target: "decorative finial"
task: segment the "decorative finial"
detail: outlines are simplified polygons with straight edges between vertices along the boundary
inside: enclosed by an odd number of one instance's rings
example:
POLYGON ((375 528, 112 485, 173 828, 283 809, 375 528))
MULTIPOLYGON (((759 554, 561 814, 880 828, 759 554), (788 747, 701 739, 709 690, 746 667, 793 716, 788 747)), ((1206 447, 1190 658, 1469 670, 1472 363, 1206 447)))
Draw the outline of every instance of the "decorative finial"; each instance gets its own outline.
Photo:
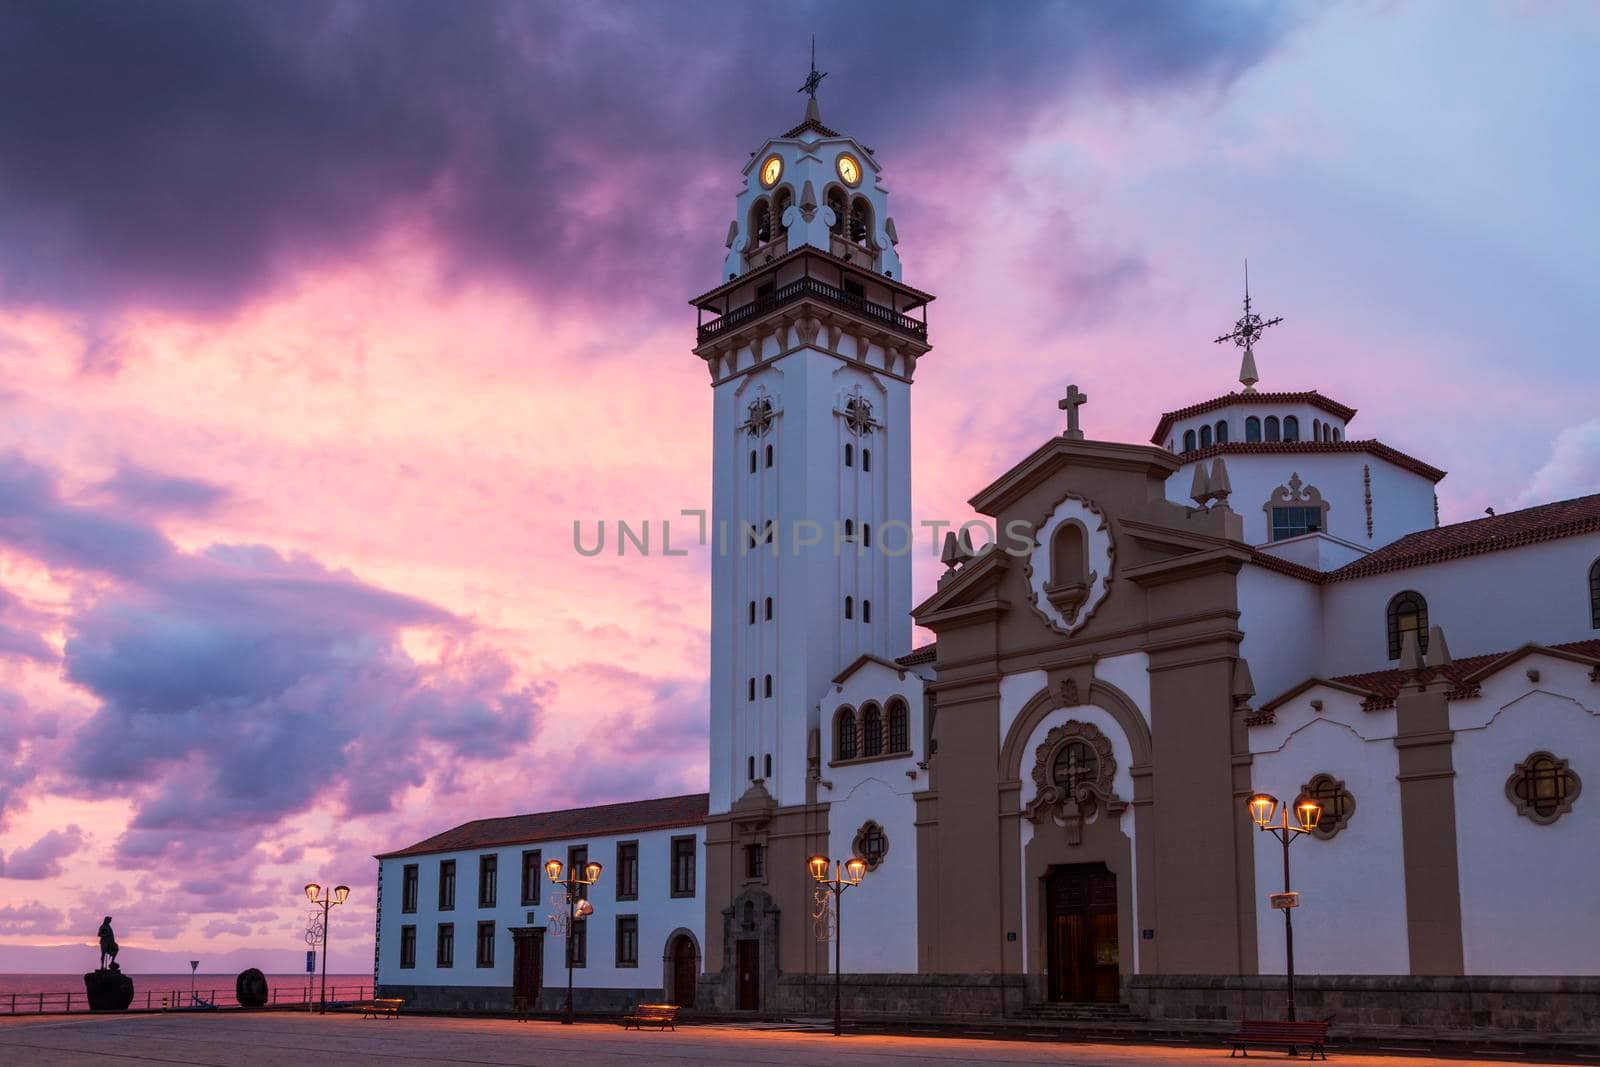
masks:
POLYGON ((1266 328, 1281 323, 1282 317, 1264 320, 1252 311, 1248 282, 1248 259, 1245 263, 1245 280, 1244 313, 1236 322, 1233 331, 1215 339, 1214 344, 1229 341, 1244 349, 1239 378, 1245 393, 1254 393, 1254 384, 1260 380, 1253 354, 1253 344, 1259 339, 1266 328))
POLYGON ((827 76, 827 72, 819 72, 815 65, 815 35, 812 34, 810 71, 801 88, 796 91, 808 94, 810 98, 807 107, 807 119, 818 119, 816 112, 816 91, 822 80, 827 76))
POLYGON ((1088 395, 1080 391, 1076 384, 1071 384, 1068 388, 1065 397, 1058 402, 1058 408, 1068 412, 1068 427, 1063 436, 1070 440, 1084 440, 1084 435, 1079 426, 1079 407, 1088 401, 1088 395))

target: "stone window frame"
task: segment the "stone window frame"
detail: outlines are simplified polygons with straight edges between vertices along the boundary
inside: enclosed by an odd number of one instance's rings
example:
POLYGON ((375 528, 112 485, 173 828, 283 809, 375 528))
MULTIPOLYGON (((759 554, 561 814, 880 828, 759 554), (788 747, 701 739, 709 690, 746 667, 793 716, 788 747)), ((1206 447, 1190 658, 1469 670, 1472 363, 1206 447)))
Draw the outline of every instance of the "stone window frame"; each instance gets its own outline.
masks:
POLYGON ((1082 824, 1102 814, 1115 818, 1126 808, 1126 801, 1115 793, 1114 785, 1118 764, 1112 742, 1097 726, 1077 719, 1070 719, 1049 730, 1036 749, 1031 776, 1035 790, 1035 797, 1024 809, 1024 816, 1041 826, 1053 823, 1067 828, 1069 845, 1081 844, 1082 824), (1074 743, 1087 744, 1096 760, 1093 779, 1079 782, 1075 790, 1064 789, 1054 775, 1056 760, 1074 743))
POLYGON ((1267 540, 1270 544, 1275 540, 1273 536, 1274 529, 1273 512, 1275 508, 1302 508, 1319 512, 1319 532, 1328 533, 1328 514, 1331 509, 1331 503, 1325 499, 1317 487, 1303 483, 1297 472, 1291 472, 1291 477, 1284 483, 1272 490, 1262 508, 1265 516, 1267 540))
POLYGON ((1343 780, 1325 772, 1314 774, 1302 787, 1298 799, 1326 800, 1327 796, 1320 791, 1319 786, 1331 786, 1334 796, 1342 797, 1343 812, 1333 814, 1324 803, 1323 815, 1312 835, 1322 840, 1330 840, 1348 825, 1356 807, 1356 800, 1343 780))
POLYGON ((1539 825, 1552 825, 1563 815, 1570 811, 1582 788, 1581 778, 1571 768, 1568 760, 1559 758, 1547 750, 1540 750, 1531 753, 1516 765, 1505 783, 1505 794, 1518 814, 1539 825), (1557 798, 1554 810, 1546 813, 1539 812, 1535 801, 1522 796, 1517 788, 1529 775, 1536 763, 1546 761, 1554 765, 1555 773, 1565 780, 1565 787, 1557 798))
POLYGON ((869 698, 857 706, 847 703, 840 704, 835 710, 831 727, 831 756, 828 766, 849 765, 904 758, 912 754, 909 726, 909 703, 903 695, 896 693, 880 702, 875 698, 869 698), (877 731, 880 743, 877 753, 869 754, 867 724, 869 709, 877 712, 877 731), (906 748, 896 750, 893 745, 895 714, 898 709, 902 723, 906 748), (847 748, 842 742, 847 735, 853 742, 852 755, 842 755, 847 748), (851 717, 850 729, 846 730, 846 715, 851 717))
POLYGON ((639 915, 635 913, 626 913, 615 916, 614 957, 614 966, 621 969, 635 969, 639 967, 639 942, 640 938, 639 915), (631 957, 625 954, 626 941, 625 932, 631 921, 632 953, 631 957))
POLYGON ((863 823, 854 836, 852 843, 852 856, 861 858, 867 862, 867 871, 875 871, 880 867, 886 858, 890 849, 890 839, 883 826, 871 818, 863 823), (869 856, 863 845, 869 834, 875 831, 882 844, 882 849, 877 855, 876 860, 869 856))

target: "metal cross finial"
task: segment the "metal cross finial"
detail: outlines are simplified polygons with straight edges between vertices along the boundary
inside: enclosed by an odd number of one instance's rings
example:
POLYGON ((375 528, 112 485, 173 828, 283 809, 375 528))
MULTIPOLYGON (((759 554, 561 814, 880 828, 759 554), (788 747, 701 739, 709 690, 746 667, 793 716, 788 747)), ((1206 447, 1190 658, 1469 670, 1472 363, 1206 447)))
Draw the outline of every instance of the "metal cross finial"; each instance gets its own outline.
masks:
POLYGON ((1245 280, 1244 313, 1236 322, 1233 331, 1215 339, 1214 343, 1232 342, 1245 350, 1241 365, 1240 380, 1247 392, 1253 392, 1254 385, 1259 380, 1253 354, 1253 345, 1261 336, 1265 329, 1283 322, 1282 316, 1264 320, 1252 311, 1248 283, 1248 259, 1245 263, 1245 280))
POLYGON ((1080 391, 1076 384, 1071 384, 1068 388, 1065 397, 1058 402, 1058 408, 1068 412, 1068 427, 1064 436, 1071 440, 1084 440, 1084 435, 1079 426, 1079 407, 1088 401, 1088 395, 1080 391))
POLYGON ((806 93, 814 100, 816 96, 816 91, 822 80, 827 76, 827 72, 818 72, 815 63, 815 37, 813 34, 812 39, 810 72, 801 88, 796 91, 806 93))

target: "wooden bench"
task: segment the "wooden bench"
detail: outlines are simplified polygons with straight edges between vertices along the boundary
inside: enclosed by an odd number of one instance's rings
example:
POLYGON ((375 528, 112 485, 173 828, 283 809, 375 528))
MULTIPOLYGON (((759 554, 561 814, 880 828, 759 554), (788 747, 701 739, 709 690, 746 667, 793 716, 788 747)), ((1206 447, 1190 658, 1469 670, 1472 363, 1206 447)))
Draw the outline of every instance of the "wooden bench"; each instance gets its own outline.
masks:
POLYGON ((364 1013, 363 1018, 377 1018, 381 1017, 398 1018, 399 1011, 404 1002, 403 998, 393 997, 391 998, 375 998, 364 1005, 364 1013))
POLYGON ((679 1009, 677 1005, 665 1004, 639 1004, 628 1014, 623 1017, 624 1029, 631 1028, 641 1029, 648 1024, 659 1029, 675 1028, 675 1020, 679 1009))
POLYGON ((1241 1053, 1248 1058, 1247 1045, 1285 1047, 1293 1054, 1301 1047, 1307 1048, 1313 1060, 1319 1055, 1326 1061, 1325 1043, 1329 1026, 1329 1021, 1277 1021, 1243 1020, 1233 1040, 1233 1049, 1229 1058, 1241 1053))

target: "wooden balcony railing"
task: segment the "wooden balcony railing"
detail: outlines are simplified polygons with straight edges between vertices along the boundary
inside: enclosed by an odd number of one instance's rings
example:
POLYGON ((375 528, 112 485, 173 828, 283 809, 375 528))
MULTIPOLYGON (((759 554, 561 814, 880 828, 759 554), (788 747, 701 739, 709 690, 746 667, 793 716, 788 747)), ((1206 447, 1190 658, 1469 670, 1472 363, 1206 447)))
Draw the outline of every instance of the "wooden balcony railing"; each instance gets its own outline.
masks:
POLYGON ((776 290, 773 294, 741 307, 698 327, 698 341, 704 343, 745 323, 799 300, 810 298, 850 311, 918 341, 926 342, 926 324, 894 310, 845 291, 816 278, 805 277, 796 280, 776 290))

